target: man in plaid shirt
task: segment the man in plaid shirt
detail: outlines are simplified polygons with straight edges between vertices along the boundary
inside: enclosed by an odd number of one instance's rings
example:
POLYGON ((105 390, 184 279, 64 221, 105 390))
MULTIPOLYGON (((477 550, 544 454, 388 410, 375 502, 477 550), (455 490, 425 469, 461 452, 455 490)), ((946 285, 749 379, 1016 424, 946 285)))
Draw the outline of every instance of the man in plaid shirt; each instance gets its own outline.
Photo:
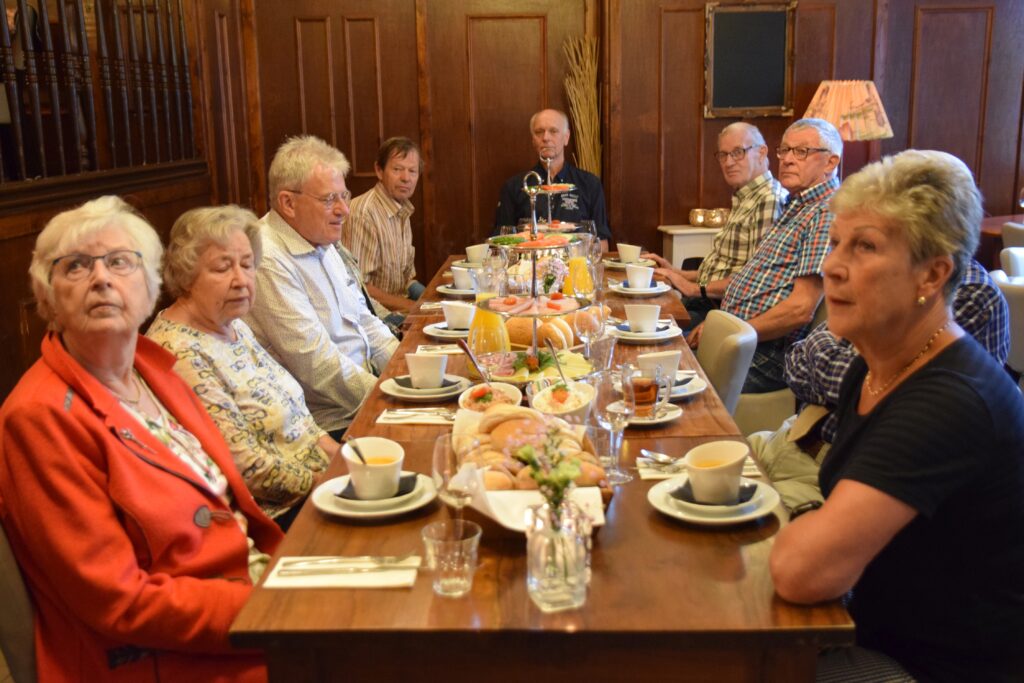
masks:
MULTIPOLYGON (((823 291, 821 268, 828 249, 828 233, 832 218, 827 204, 839 185, 836 172, 842 153, 842 140, 837 130, 828 122, 818 119, 800 119, 788 127, 778 150, 780 183, 791 193, 782 214, 751 259, 729 283, 721 306, 722 310, 734 314, 750 323, 758 334, 758 345, 743 388, 744 393, 761 393, 784 388, 783 363, 786 345, 802 338, 821 300, 823 291)), ((687 337, 691 347, 697 348, 702 330, 701 324, 687 337)))
POLYGON ((733 276, 747 263, 771 226, 782 212, 783 202, 788 194, 770 172, 767 146, 761 133, 755 126, 744 122, 736 122, 724 128, 718 136, 718 150, 715 154, 726 182, 735 192, 728 221, 714 239, 711 250, 697 270, 679 270, 659 254, 647 253, 642 256, 656 261, 660 267, 655 272, 673 285, 681 293, 693 326, 699 324, 710 310, 717 308, 733 276))

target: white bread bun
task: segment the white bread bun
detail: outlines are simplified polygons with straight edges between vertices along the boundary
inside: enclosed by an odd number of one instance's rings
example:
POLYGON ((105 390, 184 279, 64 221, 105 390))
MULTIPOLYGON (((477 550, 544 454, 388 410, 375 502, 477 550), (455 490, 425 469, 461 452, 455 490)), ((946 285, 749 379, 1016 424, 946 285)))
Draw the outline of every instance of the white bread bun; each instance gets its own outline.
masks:
POLYGON ((573 344, 574 335, 571 323, 562 317, 552 317, 547 319, 548 322, 558 328, 561 332, 566 341, 567 345, 565 348, 570 348, 573 344))
POLYGON ((572 347, 572 333, 570 328, 567 337, 564 321, 547 322, 540 325, 537 331, 537 337, 538 347, 542 348, 546 347, 546 341, 550 340, 556 350, 563 350, 572 347))
POLYGON ((506 319, 505 324, 511 344, 522 346, 532 346, 532 341, 533 319, 528 317, 514 317, 506 319))
POLYGON ((507 420, 517 418, 525 418, 543 421, 543 414, 531 408, 506 404, 499 404, 490 407, 484 412, 478 424, 477 429, 480 434, 488 434, 498 425, 507 420))
POLYGON ((516 486, 516 481, 512 476, 503 470, 489 470, 483 473, 485 490, 513 490, 516 486))
POLYGON ((523 468, 516 476, 516 488, 522 490, 534 490, 538 489, 538 484, 534 481, 530 475, 530 468, 523 468))
POLYGON ((579 461, 580 473, 573 481, 579 486, 598 486, 606 477, 605 471, 600 466, 589 462, 579 461))
POLYGON ((492 441, 492 447, 503 452, 511 453, 526 445, 541 445, 546 437, 547 425, 541 420, 526 418, 517 418, 504 421, 491 431, 492 441))

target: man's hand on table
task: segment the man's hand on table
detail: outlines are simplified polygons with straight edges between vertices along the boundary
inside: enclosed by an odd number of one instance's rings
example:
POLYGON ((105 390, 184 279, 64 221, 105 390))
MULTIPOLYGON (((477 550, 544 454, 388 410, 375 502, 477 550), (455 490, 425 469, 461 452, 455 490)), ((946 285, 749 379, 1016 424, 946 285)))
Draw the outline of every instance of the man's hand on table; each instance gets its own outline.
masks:
POLYGON ((700 296, 700 290, 698 285, 682 276, 680 271, 670 268, 662 268, 658 267, 654 272, 658 279, 662 279, 667 281, 681 293, 684 298, 688 298, 700 296))
POLYGON ((640 258, 654 260, 659 268, 672 268, 672 264, 662 256, 652 252, 646 252, 641 254, 640 258))
POLYGON ((703 329, 704 322, 692 329, 686 340, 691 349, 696 349, 698 348, 703 329))

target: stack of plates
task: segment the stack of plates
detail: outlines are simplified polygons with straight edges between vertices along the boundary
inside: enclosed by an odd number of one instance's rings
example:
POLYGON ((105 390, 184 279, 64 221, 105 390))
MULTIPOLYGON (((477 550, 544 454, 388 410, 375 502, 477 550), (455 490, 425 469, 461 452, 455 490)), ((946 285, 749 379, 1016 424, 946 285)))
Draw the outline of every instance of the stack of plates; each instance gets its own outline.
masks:
POLYGON ((311 496, 314 506, 326 514, 347 518, 368 519, 389 517, 418 509, 430 503, 437 495, 436 488, 431 478, 426 475, 403 471, 402 477, 416 477, 411 491, 401 491, 395 496, 387 499, 368 501, 346 498, 341 495, 349 485, 349 474, 326 481, 316 488, 311 496))
POLYGON ((646 332, 642 333, 630 331, 628 322, 625 322, 612 328, 612 332, 622 343, 643 344, 668 340, 682 335, 682 331, 677 325, 670 325, 659 321, 654 332, 646 332))
POLYGON ((468 338, 469 329, 449 329, 447 322, 443 321, 437 323, 431 324, 424 327, 423 332, 429 336, 440 339, 451 339, 468 338))
POLYGON ((745 488, 748 495, 741 495, 740 502, 734 505, 709 505, 698 503, 687 496, 688 475, 684 474, 655 484, 648 492, 648 500, 654 508, 666 515, 692 523, 704 525, 724 525, 735 524, 756 519, 771 513, 780 501, 778 493, 766 483, 745 478, 741 479, 741 493, 745 488))
POLYGON ((469 385, 469 379, 457 375, 445 374, 442 387, 431 389, 418 389, 402 385, 408 383, 408 375, 386 379, 380 383, 380 390, 387 395, 404 401, 416 403, 434 403, 447 401, 458 397, 469 385))
POLYGON ((458 289, 451 285, 439 285, 437 288, 437 292, 444 295, 459 297, 471 297, 475 296, 475 291, 471 289, 458 289))
POLYGON ((617 294, 634 297, 649 297, 656 296, 671 291, 672 288, 666 283, 662 282, 656 282, 653 286, 645 288, 633 288, 628 286, 628 283, 624 282, 610 285, 610 289, 617 294))

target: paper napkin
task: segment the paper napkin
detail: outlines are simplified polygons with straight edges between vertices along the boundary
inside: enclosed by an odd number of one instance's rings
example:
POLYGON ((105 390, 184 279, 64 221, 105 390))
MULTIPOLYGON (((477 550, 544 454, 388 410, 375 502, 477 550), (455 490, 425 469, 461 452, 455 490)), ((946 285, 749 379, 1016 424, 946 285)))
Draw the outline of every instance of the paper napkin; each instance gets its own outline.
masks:
MULTIPOLYGON (((279 576, 284 561, 289 559, 308 560, 319 559, 315 557, 280 558, 263 585, 266 588, 378 588, 409 587, 414 585, 421 562, 420 556, 412 556, 397 564, 404 569, 393 569, 360 573, 336 573, 310 574, 294 576, 279 576)), ((353 561, 344 563, 344 567, 373 567, 373 563, 353 561)))
MULTIPOLYGON (((649 459, 642 457, 638 457, 636 461, 639 475, 642 480, 657 480, 673 478, 686 472, 685 467, 680 463, 673 466, 660 466, 653 463, 649 459)), ((761 474, 753 460, 748 457, 744 462, 742 476, 748 478, 760 478, 761 474)))
POLYGON ((379 416, 376 421, 377 424, 427 425, 449 425, 453 424, 454 420, 446 418, 440 415, 430 414, 396 413, 392 411, 385 410, 379 416))

